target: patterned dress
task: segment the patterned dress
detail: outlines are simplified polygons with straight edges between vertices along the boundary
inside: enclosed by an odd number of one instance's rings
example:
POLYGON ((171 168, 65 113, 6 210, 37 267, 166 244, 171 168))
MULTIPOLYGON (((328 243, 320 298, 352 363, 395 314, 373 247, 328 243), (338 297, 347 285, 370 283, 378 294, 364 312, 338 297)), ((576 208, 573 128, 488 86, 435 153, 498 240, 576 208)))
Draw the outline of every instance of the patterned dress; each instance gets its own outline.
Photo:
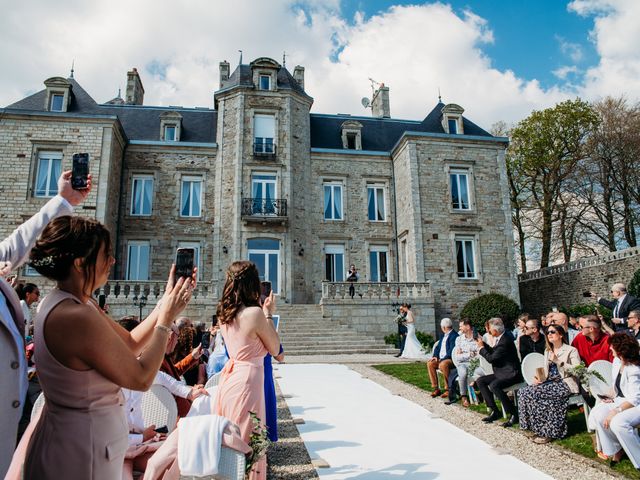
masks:
POLYGON ((519 420, 521 429, 530 430, 538 436, 555 439, 564 437, 567 433, 567 423, 566 418, 568 399, 571 394, 569 387, 561 378, 555 363, 550 362, 548 380, 538 385, 531 385, 521 389, 517 392, 518 398, 519 420))

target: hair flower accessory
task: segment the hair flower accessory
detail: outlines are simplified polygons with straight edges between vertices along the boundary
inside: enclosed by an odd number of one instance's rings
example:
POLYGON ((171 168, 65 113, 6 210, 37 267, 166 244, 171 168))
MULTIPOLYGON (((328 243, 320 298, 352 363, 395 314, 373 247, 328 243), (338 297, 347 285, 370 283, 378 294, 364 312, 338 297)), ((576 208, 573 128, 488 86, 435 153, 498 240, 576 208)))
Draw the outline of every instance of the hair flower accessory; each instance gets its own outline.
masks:
POLYGON ((50 266, 54 266, 54 259, 52 255, 50 255, 40 259, 32 260, 30 263, 31 266, 36 267, 50 266))

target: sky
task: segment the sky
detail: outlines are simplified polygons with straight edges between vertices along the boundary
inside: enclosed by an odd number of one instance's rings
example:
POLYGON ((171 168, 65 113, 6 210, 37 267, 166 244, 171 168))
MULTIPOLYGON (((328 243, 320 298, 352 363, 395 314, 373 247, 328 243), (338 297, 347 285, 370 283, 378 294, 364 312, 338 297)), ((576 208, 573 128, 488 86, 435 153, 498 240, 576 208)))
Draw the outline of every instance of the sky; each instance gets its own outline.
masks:
POLYGON ((213 94, 219 87, 219 61, 228 60, 234 70, 242 49, 244 64, 264 55, 281 62, 286 51, 286 67, 292 72, 295 65, 305 66, 305 90, 314 98, 313 113, 369 115, 360 100, 372 94, 370 78, 389 87, 392 118, 422 120, 437 103, 439 92, 443 102, 460 104, 466 116, 486 129, 499 120, 511 124, 565 99, 579 97, 593 101, 608 95, 639 101, 640 93, 640 1, 636 0, 452 0, 448 2, 408 2, 384 0, 170 0, 29 0, 17 3, 1 0, 3 14, 0 18, 0 62, 4 72, 0 77, 0 107, 8 105, 44 88, 43 80, 55 76, 68 77, 73 61, 75 78, 99 104, 112 99, 126 86, 126 72, 136 66, 145 87, 145 104, 213 107, 213 94))

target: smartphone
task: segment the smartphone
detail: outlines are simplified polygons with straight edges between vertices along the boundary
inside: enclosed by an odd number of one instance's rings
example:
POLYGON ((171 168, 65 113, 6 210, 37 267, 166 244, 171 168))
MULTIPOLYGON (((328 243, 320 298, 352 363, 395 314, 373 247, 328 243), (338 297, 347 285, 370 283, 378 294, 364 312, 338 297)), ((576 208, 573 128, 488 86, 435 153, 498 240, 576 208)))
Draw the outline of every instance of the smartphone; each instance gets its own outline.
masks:
POLYGON ((104 310, 104 309, 106 302, 106 295, 102 294, 101 293, 98 297, 98 304, 100 309, 104 310))
POLYGON ((601 394, 597 394, 597 397, 603 400, 611 400, 611 398, 609 396, 601 394))
POLYGON ((268 297, 271 293, 272 287, 272 285, 270 281, 262 281, 261 284, 261 296, 264 298, 268 297))
POLYGON ((478 336, 478 332, 474 326, 473 331, 473 332, 472 336, 473 340, 477 340, 479 335, 478 336))
POLYGON ((210 344, 210 332, 205 332, 202 337, 201 342, 202 349, 205 350, 209 348, 210 344))
POLYGON ((190 278, 193 274, 195 252, 193 248, 178 248, 176 252, 175 271, 175 282, 177 282, 180 277, 185 277, 190 278))
POLYGON ((589 291, 585 291, 581 294, 586 298, 591 297, 591 292, 589 291))
POLYGON ((168 428, 166 425, 155 429, 156 434, 157 433, 164 434, 168 434, 168 428))
POLYGON ((88 185, 89 163, 89 153, 75 153, 72 158, 72 171, 71 184, 73 189, 78 190, 82 190, 87 189, 88 185))

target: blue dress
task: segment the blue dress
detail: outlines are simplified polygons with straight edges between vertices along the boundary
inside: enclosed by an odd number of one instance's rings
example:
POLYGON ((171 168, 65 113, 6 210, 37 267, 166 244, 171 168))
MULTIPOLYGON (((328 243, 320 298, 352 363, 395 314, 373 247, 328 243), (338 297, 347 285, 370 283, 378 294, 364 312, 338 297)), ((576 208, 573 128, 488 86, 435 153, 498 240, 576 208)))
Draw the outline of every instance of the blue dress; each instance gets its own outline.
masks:
MULTIPOLYGON (((268 353, 264 359, 264 386, 266 415, 266 424, 269 438, 271 442, 277 442, 278 438, 277 423, 277 404, 272 367, 272 356, 268 353)), ((281 344, 279 354, 283 354, 283 349, 281 344)))

